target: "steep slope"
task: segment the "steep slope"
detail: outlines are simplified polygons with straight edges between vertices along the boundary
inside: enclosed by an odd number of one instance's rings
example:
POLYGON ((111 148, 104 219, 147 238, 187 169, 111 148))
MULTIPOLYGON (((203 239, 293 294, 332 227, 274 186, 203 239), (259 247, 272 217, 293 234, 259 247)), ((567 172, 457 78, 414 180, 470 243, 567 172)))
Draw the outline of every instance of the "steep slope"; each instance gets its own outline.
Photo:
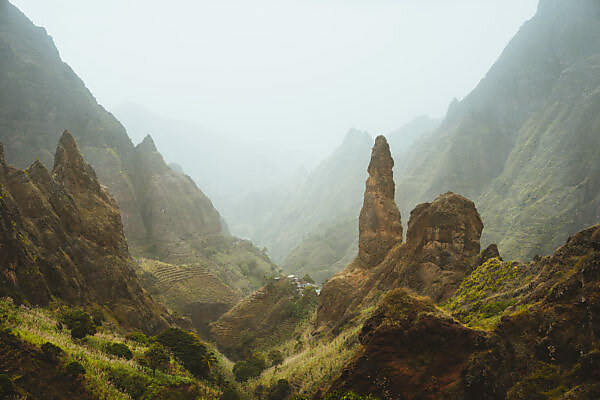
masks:
POLYGON ((439 127, 442 121, 441 119, 436 119, 423 115, 425 116, 420 116, 408 122, 396 130, 385 135, 389 142, 392 155, 396 162, 404 158, 404 154, 412 147, 414 143, 431 133, 439 127))
POLYGON ((228 220, 238 206, 239 200, 254 191, 261 192, 283 180, 294 169, 285 170, 300 163, 300 154, 292 154, 288 153, 276 154, 269 147, 259 143, 228 139, 223 135, 192 123, 166 119, 136 104, 128 103, 110 109, 123 125, 134 142, 141 142, 146 135, 150 134, 166 159, 181 165, 183 169, 204 191, 228 220), (282 161, 275 164, 272 161, 282 161))
POLYGON ((600 146, 600 120, 600 70, 598 61, 600 54, 600 4, 593 0, 576 0, 572 2, 541 0, 536 17, 524 25, 506 48, 500 58, 473 92, 463 100, 453 102, 444 121, 434 134, 414 146, 396 171, 400 191, 397 198, 404 212, 439 193, 451 190, 475 199, 487 225, 491 227, 483 240, 499 242, 502 251, 511 257, 524 257, 551 251, 570 234, 597 221, 600 202, 598 179, 599 157, 594 150, 600 146))
POLYGON ((149 137, 135 148, 122 125, 99 105, 78 77, 61 59, 52 41, 43 28, 36 27, 18 10, 6 0, 0 0, 0 141, 4 143, 8 162, 23 168, 37 158, 46 164, 52 161, 51 155, 61 132, 67 128, 74 134, 84 155, 97 172, 100 183, 106 186, 118 203, 127 240, 134 255, 150 257, 177 264, 205 263, 212 272, 233 278, 226 281, 243 295, 264 285, 264 275, 273 275, 276 268, 261 252, 250 244, 224 235, 221 218, 210 201, 189 177, 168 167, 149 137), (244 266, 250 263, 258 267, 252 274, 244 273, 244 266))
MULTIPOLYGON (((600 285, 600 226, 596 225, 573 236, 550 257, 539 258, 524 266, 506 265, 498 270, 508 272, 504 285, 507 297, 514 300, 508 309, 498 307, 498 296, 480 297, 477 302, 495 316, 495 324, 487 331, 465 327, 426 299, 400 289, 389 292, 363 326, 359 338, 362 348, 358 356, 346 366, 340 378, 335 381, 330 390, 352 390, 358 393, 375 395, 383 399, 509 399, 593 399, 598 398, 600 377, 597 372, 600 351, 596 339, 600 326, 593 316, 599 305, 598 289, 600 285)), ((498 289, 496 280, 488 280, 470 293, 490 292, 498 289)), ((466 287, 462 288, 450 302, 462 302, 466 287)), ((480 266, 486 271, 490 266, 480 266)))
POLYGON ((141 288, 134 272, 116 202, 99 183, 93 169, 83 158, 70 134, 64 131, 57 149, 53 171, 49 172, 41 162, 36 161, 26 171, 7 166, 0 145, 0 217, 0 241, 1 289, 4 295, 18 296, 36 304, 46 305, 53 299, 59 299, 69 304, 100 307, 125 327, 143 329, 149 332, 155 332, 168 326, 162 316, 163 311, 141 288))
POLYGON ((254 351, 267 349, 289 339, 297 326, 302 320, 314 312, 317 300, 317 294, 314 287, 297 278, 279 278, 268 283, 263 287, 241 301, 211 325, 211 336, 223 353, 234 359, 238 359, 246 357, 254 351))
POLYGON ((143 286, 160 302, 179 314, 188 316, 197 332, 205 338, 209 338, 209 323, 216 320, 224 313, 234 306, 240 299, 240 295, 218 277, 200 265, 175 265, 149 259, 138 259, 138 275, 143 286))

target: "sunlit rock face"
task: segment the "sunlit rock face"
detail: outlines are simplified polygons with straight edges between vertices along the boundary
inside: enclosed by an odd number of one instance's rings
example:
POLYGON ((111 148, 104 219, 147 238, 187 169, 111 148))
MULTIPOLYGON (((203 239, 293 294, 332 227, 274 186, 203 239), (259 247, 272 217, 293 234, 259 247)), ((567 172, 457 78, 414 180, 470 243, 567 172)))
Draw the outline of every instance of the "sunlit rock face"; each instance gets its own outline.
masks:
POLYGON ((402 242, 402 230, 401 215, 394 201, 395 189, 392 171, 394 164, 387 141, 384 136, 378 136, 373 147, 371 159, 368 169, 369 175, 367 179, 363 205, 359 219, 359 258, 364 266, 371 267, 380 263, 391 248, 402 242))

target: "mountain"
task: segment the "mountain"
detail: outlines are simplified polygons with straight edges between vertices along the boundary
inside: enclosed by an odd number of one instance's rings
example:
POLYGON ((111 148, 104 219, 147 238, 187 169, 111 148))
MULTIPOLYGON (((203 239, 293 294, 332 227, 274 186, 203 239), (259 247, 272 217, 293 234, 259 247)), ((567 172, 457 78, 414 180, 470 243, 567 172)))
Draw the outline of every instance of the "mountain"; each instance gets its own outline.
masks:
POLYGON ((479 254, 480 240, 483 224, 473 202, 459 195, 448 193, 439 196, 431 203, 420 204, 411 213, 404 243, 401 215, 394 201, 395 191, 393 176, 394 164, 387 141, 384 136, 378 136, 373 148, 359 221, 359 253, 349 265, 326 282, 319 297, 316 325, 319 330, 335 329, 351 320, 362 309, 377 302, 383 292, 401 287, 407 287, 422 295, 426 295, 438 302, 449 298, 465 276, 472 270, 479 254))
POLYGON ((356 239, 354 224, 360 208, 361 188, 365 178, 365 171, 372 139, 367 133, 353 129, 348 132, 343 142, 334 153, 320 164, 308 176, 301 170, 293 178, 269 191, 248 196, 245 202, 247 208, 241 207, 238 214, 232 218, 232 229, 266 246, 274 259, 281 260, 285 270, 295 273, 301 272, 318 275, 320 281, 325 279, 331 275, 323 272, 345 256, 346 252, 351 252, 356 239), (341 226, 351 226, 350 230, 340 229, 341 226))
POLYGON ((0 257, 2 266, 0 288, 3 294, 44 306, 58 299, 70 304, 100 309, 115 319, 124 327, 141 329, 155 333, 168 326, 163 316, 165 312, 142 290, 134 271, 134 263, 129 254, 117 205, 105 188, 98 182, 94 169, 84 160, 72 136, 66 130, 61 137, 56 152, 54 167, 51 172, 39 161, 35 161, 26 171, 8 166, 4 159, 3 149, 0 144, 0 257))
MULTIPOLYGON (((251 237, 267 247, 275 259, 280 260, 284 270, 299 276, 308 274, 321 284, 349 263, 357 253, 358 239, 357 225, 361 196, 372 138, 367 134, 352 128, 338 149, 307 176, 300 173, 283 184, 248 196, 240 209, 243 213, 234 214, 231 219, 236 230, 244 236, 251 237)), ((405 153, 413 144, 438 126, 441 121, 421 115, 390 134, 390 145, 394 159, 402 161, 405 153)))
POLYGON ((393 158, 396 160, 401 160, 405 152, 407 152, 413 145, 416 142, 439 127, 442 121, 439 119, 435 119, 424 115, 425 116, 420 116, 408 122, 398 129, 385 135, 389 143, 393 158))
POLYGON ((453 191, 474 199, 488 228, 484 236, 484 242, 497 242, 501 250, 511 258, 525 258, 550 252, 570 235, 597 221, 600 216, 600 156, 596 150, 600 144, 600 51, 600 4, 593 0, 576 0, 572 2, 541 0, 535 17, 523 25, 486 76, 468 97, 451 104, 446 117, 438 129, 410 150, 395 171, 399 190, 397 200, 404 214, 418 203, 431 198, 438 193, 453 191))
POLYGON ((161 117, 139 105, 127 102, 111 109, 117 118, 123 123, 132 139, 139 143, 148 134, 153 137, 165 158, 180 165, 209 196, 228 220, 238 205, 240 198, 244 198, 247 193, 254 191, 261 191, 283 180, 289 173, 286 166, 299 164, 299 160, 293 160, 296 155, 289 155, 287 160, 281 155, 275 154, 265 144, 244 141, 244 139, 233 140, 193 123, 168 119, 161 117))
MULTIPOLYGON (((225 232, 221 217, 210 200, 196 185, 190 177, 168 166, 149 135, 135 147, 120 122, 97 103, 78 76, 62 61, 54 44, 43 28, 36 27, 15 7, 5 0, 0 0, 0 113, 0 142, 4 143, 7 161, 11 164, 24 168, 38 158, 42 164, 52 165, 52 153, 62 131, 67 129, 72 133, 84 156, 96 172, 100 183, 106 186, 118 204, 129 249, 134 257, 149 258, 177 265, 190 265, 206 269, 236 292, 241 297, 264 285, 266 276, 277 275, 277 267, 260 251, 249 242, 230 237, 225 232)), ((196 303, 201 299, 191 298, 189 302, 196 303)))

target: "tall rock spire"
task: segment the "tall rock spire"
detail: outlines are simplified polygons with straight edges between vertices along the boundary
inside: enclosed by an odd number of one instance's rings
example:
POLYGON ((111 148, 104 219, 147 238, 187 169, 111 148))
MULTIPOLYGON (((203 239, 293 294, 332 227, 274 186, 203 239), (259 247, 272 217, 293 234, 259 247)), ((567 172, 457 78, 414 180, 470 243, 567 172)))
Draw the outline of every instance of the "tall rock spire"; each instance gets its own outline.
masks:
POLYGON ((380 263, 391 248, 402 241, 402 232, 401 215, 394 201, 395 187, 393 179, 393 171, 394 162, 391 156, 389 146, 384 136, 378 136, 372 150, 371 160, 368 169, 369 176, 366 182, 363 206, 359 218, 359 258, 364 266, 371 267, 380 263))

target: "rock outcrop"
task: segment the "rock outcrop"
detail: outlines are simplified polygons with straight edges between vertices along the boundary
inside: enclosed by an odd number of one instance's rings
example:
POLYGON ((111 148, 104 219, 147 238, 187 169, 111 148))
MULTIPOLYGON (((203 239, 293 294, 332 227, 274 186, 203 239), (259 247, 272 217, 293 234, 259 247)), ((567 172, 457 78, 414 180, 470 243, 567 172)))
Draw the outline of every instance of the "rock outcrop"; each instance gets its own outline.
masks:
POLYGON ((600 331, 600 323, 594 316, 600 308, 600 224, 575 235, 550 257, 538 258, 525 265, 497 261, 497 271, 490 272, 492 259, 474 271, 472 282, 481 285, 472 289, 478 297, 476 303, 497 321, 485 331, 463 325, 450 317, 430 300, 399 289, 387 293, 363 326, 360 336, 362 349, 357 358, 347 365, 329 390, 352 390, 360 394, 371 394, 383 399, 418 399, 507 400, 554 398, 563 400, 597 398, 600 378, 598 373, 600 348, 596 339, 600 331), (502 299, 510 299, 509 308, 499 308, 502 299), (486 277, 486 273, 497 273, 486 277))
POLYGON ((362 307, 377 301, 382 291, 403 287, 411 289, 422 295, 430 296, 434 301, 443 301, 451 296, 467 273, 472 270, 480 250, 480 240, 483 224, 473 202, 459 195, 450 192, 439 196, 431 203, 420 204, 412 211, 408 226, 407 241, 402 244, 402 228, 400 222, 400 214, 394 202, 394 183, 392 175, 393 164, 385 138, 380 136, 374 145, 365 194, 365 198, 359 225, 359 255, 352 263, 325 283, 321 293, 317 317, 317 326, 320 330, 325 326, 332 328, 344 323, 362 307))
POLYGON ((71 134, 65 131, 61 137, 56 153, 54 168, 51 174, 41 162, 35 161, 26 171, 7 166, 0 156, 0 219, 0 289, 4 294, 42 305, 48 304, 53 298, 75 305, 100 307, 124 326, 154 332, 166 327, 167 323, 163 317, 164 310, 151 300, 139 285, 129 253, 117 204, 97 179, 93 168, 84 160, 71 134))
POLYGON ((463 390, 462 373, 468 364, 470 355, 486 342, 483 333, 466 328, 451 318, 443 315, 428 298, 417 297, 402 289, 397 289, 386 294, 381 303, 362 327, 359 337, 360 342, 363 348, 359 356, 343 369, 341 376, 332 385, 330 391, 340 390, 371 394, 383 399, 426 399, 459 398, 463 390), (450 393, 456 397, 449 397, 450 393))
POLYGON ((392 247, 402 242, 402 226, 400 213, 394 201, 395 189, 392 171, 394 164, 387 141, 384 136, 378 136, 375 141, 368 170, 369 176, 366 182, 363 205, 359 218, 359 251, 358 256, 365 267, 373 267, 380 263, 392 247))
POLYGON ((480 250, 480 239, 483 228, 483 224, 473 202, 459 195, 452 193, 447 193, 437 197, 432 203, 420 204, 412 211, 408 226, 406 248, 402 255, 402 260, 405 266, 402 274, 408 286, 420 293, 431 297, 435 302, 448 298, 456 289, 464 277, 465 273, 469 272, 480 250))

